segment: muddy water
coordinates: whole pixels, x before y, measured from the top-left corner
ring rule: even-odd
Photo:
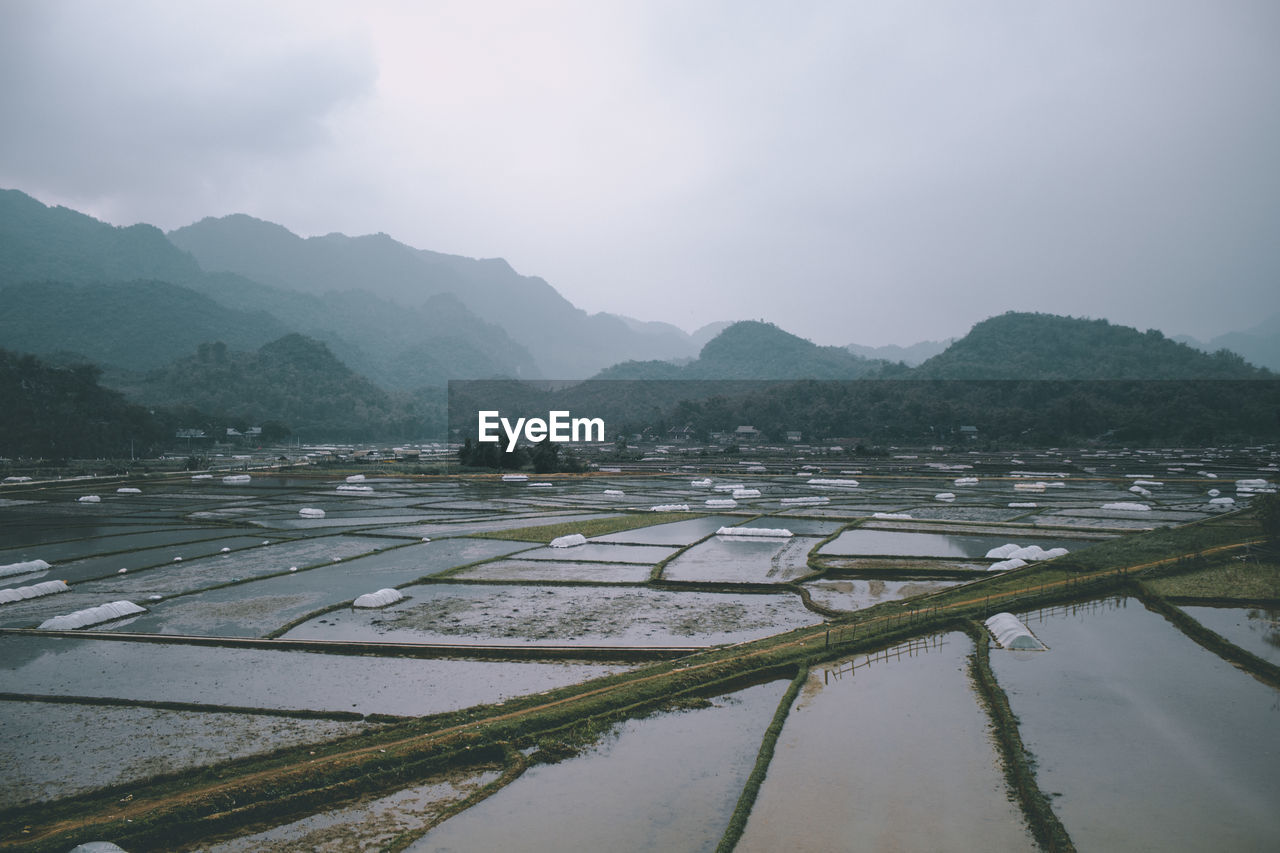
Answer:
[[[1186,606],[1183,610],[1207,628],[1217,633],[1232,643],[1274,664],[1280,665],[1280,610],[1253,607],[1249,608]]]
[[[486,540],[456,539],[410,545],[307,570],[202,592],[149,605],[151,612],[136,619],[130,631],[242,637],[265,635],[313,611],[383,588],[397,586],[457,565],[505,553],[524,547],[521,543]]]
[[[1069,611],[1051,611],[1043,619],[1034,613],[1027,623],[1051,651],[1023,657],[992,651],[992,665],[1021,723],[1021,737],[1037,759],[1039,788],[1052,795],[1054,808],[1079,850],[1273,850],[1280,835],[1280,743],[1274,735],[1280,722],[1280,692],[1261,684],[1194,643],[1163,619],[1132,600],[1122,600]]]
[[[1013,541],[1020,545],[1038,545],[1043,548],[1065,547],[1071,550],[1083,547],[1088,543],[1037,537],[1034,542],[993,536],[967,536],[926,533],[912,533],[867,529],[853,529],[845,532],[823,548],[823,555],[881,555],[982,558],[989,550]]]
[[[407,600],[379,610],[336,610],[298,626],[285,635],[288,639],[304,639],[460,643],[515,643],[686,646],[741,642],[820,622],[821,618],[804,608],[798,595],[679,592],[631,587],[511,586],[495,584],[425,584],[403,588]]]
[[[627,669],[623,667],[572,663],[516,663],[481,661],[380,658],[287,651],[191,646],[84,639],[0,636],[0,680],[5,690],[20,693],[165,701],[290,710],[300,709],[417,715],[453,710],[555,688]]]
[[[378,799],[324,812],[262,832],[225,842],[194,848],[209,853],[295,853],[302,850],[311,853],[349,853],[356,850],[380,850],[402,833],[420,831],[448,807],[499,777],[500,769],[456,771],[423,784]]]
[[[797,536],[787,539],[775,539],[748,537],[714,536],[679,555],[664,568],[663,578],[668,580],[770,583],[782,583],[809,573],[807,558],[810,549],[821,540],[813,537]]]
[[[628,544],[610,544],[590,542],[586,544],[565,548],[536,548],[521,555],[522,559],[535,560],[548,560],[568,562],[587,561],[652,565],[674,554],[676,548]]]
[[[407,849],[413,853],[437,851],[643,851],[714,851],[755,760],[762,736],[787,685],[783,680],[713,699],[711,707],[663,714],[618,725],[596,748],[558,764],[535,766],[497,794],[436,827]]]
[[[366,723],[300,719],[268,715],[180,711],[60,703],[0,701],[0,764],[7,768],[0,784],[0,808],[50,800],[98,788],[303,743],[316,743],[367,729]]]
[[[969,687],[965,660],[973,645],[964,634],[952,633],[914,642],[869,658],[864,654],[814,669],[788,717],[737,853],[773,853],[777,851],[914,851],[937,850],[1028,851],[1036,848],[1018,808],[1010,801],[995,748],[987,733],[987,716]]]
[[[899,580],[868,579],[864,580],[825,580],[804,584],[816,602],[835,609],[851,611],[866,608],[885,601],[898,600],[938,591],[964,582],[957,580]]]
[[[729,516],[709,516],[640,528],[594,537],[592,541],[678,546],[688,545],[714,532],[720,527],[736,523],[739,520]],[[679,503],[686,503],[694,510],[698,509],[698,504],[682,499]]]
[[[169,595],[194,591],[241,579],[284,572],[291,566],[303,567],[330,563],[335,558],[341,560],[382,549],[393,543],[381,538],[352,536],[332,536],[305,540],[283,542],[180,562],[174,562],[145,571],[133,572],[79,584],[76,591],[88,593],[108,593],[122,598],[141,599],[150,594]],[[130,568],[126,561],[121,567]]]

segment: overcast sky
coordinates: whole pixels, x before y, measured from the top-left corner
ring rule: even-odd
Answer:
[[[170,230],[208,216],[242,212],[282,224],[300,235],[386,233],[416,247],[470,256],[506,258],[520,273],[542,276],[579,307],[695,327],[719,319],[765,319],[821,343],[903,343],[962,335],[975,321],[1009,309],[1080,315],[1207,338],[1280,312],[1280,4],[1272,0],[970,0],[966,2],[591,0],[580,2],[193,2],[0,0],[0,184],[120,225],[144,221]]]

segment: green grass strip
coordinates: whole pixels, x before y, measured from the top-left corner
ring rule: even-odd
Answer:
[[[974,651],[970,658],[970,675],[991,718],[996,741],[1002,759],[1008,784],[1017,795],[1020,806],[1038,843],[1050,853],[1074,853],[1075,848],[1066,830],[1054,812],[1048,799],[1039,788],[1029,755],[1020,737],[1017,718],[1012,711],[1005,693],[998,683],[990,666],[989,638],[985,629],[976,622],[968,622],[964,627],[974,641]]]
[[[558,537],[578,533],[588,538],[655,525],[701,517],[702,513],[676,512],[637,512],[622,515],[530,527],[480,532],[469,534],[475,538],[537,542],[545,544]]]
[[[717,849],[717,853],[730,853],[741,838],[774,754],[777,742],[793,703],[809,676],[809,667],[801,666],[780,701],[774,716],[764,734],[755,764],[747,780]]]

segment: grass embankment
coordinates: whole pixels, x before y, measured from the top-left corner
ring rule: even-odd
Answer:
[[[1273,606],[1280,605],[1280,563],[1273,560],[1254,560],[1244,561],[1228,558],[1203,568],[1176,575],[1156,578],[1144,583],[1150,592],[1175,603],[1190,604],[1198,603]]]
[[[777,742],[795,699],[809,677],[810,667],[804,666],[799,669],[780,701],[773,717],[764,734],[757,758],[715,853],[731,853],[742,835],[774,754]]]
[[[1020,736],[1017,717],[1013,713],[1005,693],[999,684],[990,665],[989,637],[982,626],[970,620],[964,628],[974,641],[974,651],[970,658],[969,673],[980,698],[992,720],[994,737],[1000,754],[1008,785],[1015,794],[1032,833],[1042,848],[1053,853],[1072,853],[1075,849],[1065,828],[1054,812],[1050,801],[1039,788],[1031,758]]]
[[[1161,615],[1191,639],[1206,649],[1240,668],[1270,687],[1280,689],[1280,667],[1232,643],[1158,595],[1153,593],[1149,584],[1138,582],[1134,584],[1140,599],[1147,608]]]
[[[588,538],[664,523],[702,517],[705,513],[677,512],[634,512],[622,515],[545,525],[472,533],[470,537],[533,542],[545,544],[558,537],[578,533]]]

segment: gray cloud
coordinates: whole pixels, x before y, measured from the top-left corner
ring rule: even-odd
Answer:
[[[14,3],[4,7],[3,49],[1,108],[15,130],[0,135],[0,182],[120,222],[144,220],[172,228],[208,214],[247,211],[305,233],[385,231],[415,246],[478,256],[505,256],[522,272],[544,276],[576,304],[694,327],[717,318],[763,317],[824,343],[901,343],[960,334],[975,321],[1007,309],[1069,313],[1208,337],[1280,310],[1280,172],[1272,165],[1280,138],[1280,7],[1266,0],[947,4],[566,2],[536,8],[523,3],[313,3],[269,5]]]

